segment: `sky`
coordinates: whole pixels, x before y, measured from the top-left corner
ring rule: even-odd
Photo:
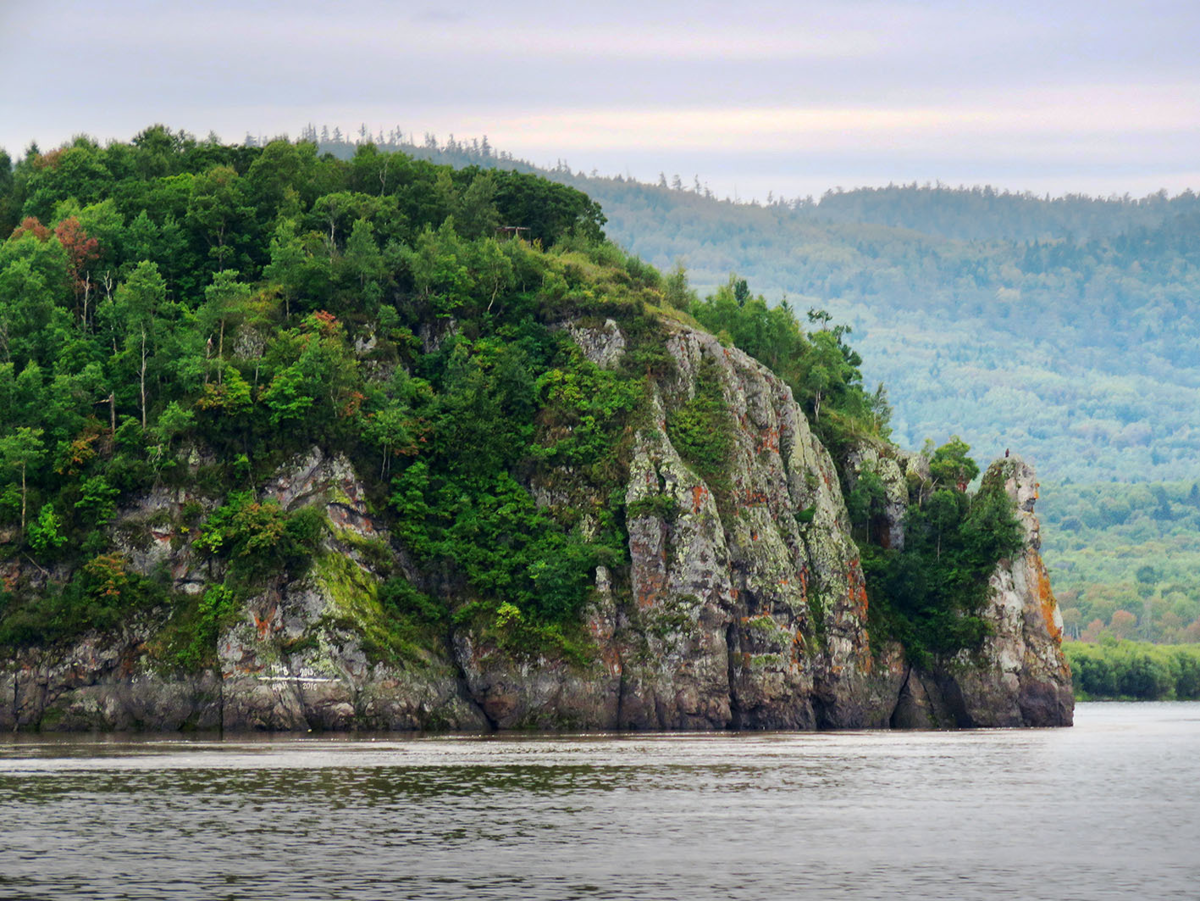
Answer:
[[[678,173],[688,185],[697,177],[721,197],[818,196],[828,189],[918,181],[991,186],[1042,193],[1134,194],[1200,188],[1200,130],[1200,4],[1196,0],[991,2],[837,0],[833,2],[607,2],[584,4],[522,0],[478,2],[154,2],[150,0],[0,0],[0,79],[9,86],[0,100],[0,146],[17,156],[33,139],[45,150],[83,132],[100,139],[127,139],[154,122],[232,141],[255,135],[297,134],[305,123],[455,137],[488,137],[493,146],[538,163],[653,180]]]

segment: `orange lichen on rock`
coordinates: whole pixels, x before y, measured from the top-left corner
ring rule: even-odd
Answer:
[[[1033,565],[1037,578],[1037,593],[1043,618],[1049,635],[1056,643],[1061,644],[1062,638],[1062,629],[1056,624],[1054,615],[1057,608],[1057,603],[1052,591],[1047,570],[1040,556],[1035,552],[1031,552]]]
[[[704,501],[710,491],[703,485],[697,485],[692,487],[692,513],[699,513],[703,510]]]
[[[767,494],[763,491],[747,489],[742,492],[741,501],[741,506],[748,507],[766,506],[769,502]]]
[[[861,569],[860,561],[855,558],[850,561],[847,572],[849,587],[848,598],[859,615],[865,617],[867,612],[868,602],[864,576]]]

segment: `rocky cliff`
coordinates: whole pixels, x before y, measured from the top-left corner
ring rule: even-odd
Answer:
[[[901,692],[893,724],[923,727],[952,724],[963,727],[990,726],[1051,726],[1072,724],[1074,704],[1070,672],[1061,648],[1063,622],[1040,553],[1040,524],[1033,511],[1039,488],[1032,467],[1015,457],[995,461],[983,478],[1000,484],[1015,503],[1025,540],[1022,553],[1000,563],[990,580],[990,602],[983,613],[991,628],[981,648],[975,653],[963,652],[930,672],[911,672]]]
[[[869,646],[866,587],[836,469],[785,384],[753,359],[706,333],[670,319],[664,322],[673,371],[652,381],[649,403],[632,439],[624,501],[629,563],[618,570],[598,566],[585,625],[590,647],[584,656],[514,651],[492,632],[462,622],[387,654],[378,653],[384,615],[379,594],[382,570],[401,570],[418,585],[425,578],[371,514],[362,479],[346,459],[314,448],[256,490],[288,511],[316,506],[328,521],[319,550],[302,578],[274,580],[220,625],[214,665],[190,670],[166,667],[154,652],[164,630],[160,611],[143,611],[116,631],[90,634],[68,647],[29,649],[6,661],[0,674],[0,728],[53,730],[308,729],[418,730],[561,729],[701,730],[1063,725],[1071,722],[1070,677],[1059,646],[1061,622],[1039,554],[1035,474],[1017,458],[998,461],[984,478],[1000,481],[1017,503],[1026,538],[1023,554],[1001,561],[992,577],[985,616],[992,628],[982,647],[921,670],[908,664],[899,645]],[[222,577],[218,566],[198,553],[184,510],[212,509],[202,492],[155,491],[121,512],[114,528],[127,561],[141,573],[167,572],[176,592],[200,597]],[[677,440],[676,417],[702,394],[719,398],[728,435],[719,459],[702,459]],[[627,342],[612,320],[599,327],[570,322],[567,329],[589,359],[603,368],[618,363]],[[903,545],[903,470],[888,459],[888,546]],[[537,503],[560,503],[551,485],[529,484]],[[38,578],[13,562],[3,575],[12,583]]]

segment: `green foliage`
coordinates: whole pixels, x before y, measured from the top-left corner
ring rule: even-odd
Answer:
[[[859,474],[853,489],[846,493],[845,499],[852,529],[862,529],[864,539],[869,543],[872,539],[871,526],[872,520],[882,515],[885,509],[887,497],[886,488],[882,480],[876,472],[868,470]]]
[[[351,457],[366,480],[372,512],[428,578],[426,594],[395,577],[382,588],[370,639],[383,649],[443,640],[450,611],[508,648],[583,661],[588,652],[578,627],[599,567],[627,564],[626,518],[650,508],[622,509],[628,461],[637,420],[646,413],[647,378],[673,374],[661,317],[697,320],[767,364],[785,380],[835,451],[860,435],[886,435],[886,400],[863,390],[859,356],[844,342],[849,330],[817,315],[807,333],[788,305],[770,307],[737,278],[697,301],[680,266],[666,277],[604,239],[605,214],[587,194],[527,173],[483,166],[456,169],[364,144],[338,159],[307,143],[230,148],[158,127],[102,148],[86,140],[21,162],[0,211],[22,225],[0,245],[0,514],[11,527],[38,510],[33,529],[12,529],[12,552],[54,553],[71,579],[36,598],[16,596],[0,616],[0,633],[27,643],[114,623],[153,602],[174,610],[159,659],[189,668],[210,665],[217,632],[246,590],[319,561],[340,592],[359,591],[332,554],[316,554],[328,527],[318,506],[290,513],[258,496],[265,478],[311,446]],[[228,568],[225,585],[196,600],[171,597],[108,550],[117,504],[163,484],[194,484],[222,502],[203,522],[196,508],[179,528],[200,529],[195,548]],[[667,426],[673,441],[729,513],[732,424],[714,364],[701,364],[695,396],[670,405]],[[588,362],[561,326],[604,328],[611,318],[626,338],[625,352],[609,369]],[[965,557],[981,554],[964,513],[936,527],[956,537]],[[867,491],[867,522],[878,498]]]
[[[988,597],[988,581],[999,560],[1017,554],[1024,547],[1024,535],[1001,479],[986,480],[973,497],[955,488],[935,488],[929,496],[910,504],[905,520],[905,548],[901,551],[860,543],[869,600],[872,642],[899,639],[914,662],[927,662],[931,656],[949,656],[962,649],[977,648],[987,633],[987,625],[979,615]]]
[[[952,422],[967,442],[994,457],[1016,443],[1048,480],[1100,481],[1193,478],[1200,422],[1194,387],[1200,376],[1195,298],[1200,296],[1200,255],[1197,194],[1097,198],[1074,195],[1052,198],[980,188],[906,185],[825,193],[822,197],[739,204],[706,191],[645,184],[627,178],[586,176],[563,165],[545,170],[495,151],[485,154],[463,141],[435,147],[399,141],[390,146],[444,164],[520,169],[583,190],[605,208],[610,238],[664,271],[682,257],[690,263],[689,279],[704,292],[723,286],[732,267],[770,297],[797,296],[855,327],[855,347],[866,359],[862,374],[870,384],[885,382],[904,410],[891,424],[900,445],[914,447]],[[323,149],[349,154],[351,147],[329,143]]]
[[[136,611],[146,609],[165,601],[165,593],[159,585],[129,569],[129,563],[121,554],[97,555],[77,569],[68,583],[62,587],[51,585],[44,593],[9,604],[0,619],[0,647],[9,648],[49,644],[70,640],[89,630],[102,632],[113,628]]]
[[[961,491],[979,474],[979,467],[969,456],[969,446],[956,435],[946,443],[936,449],[930,462],[930,471],[935,481],[943,486],[956,487]]]
[[[448,611],[445,606],[426,594],[417,590],[402,576],[395,576],[385,581],[379,588],[379,601],[384,610],[395,619],[414,621],[418,624],[432,626],[443,625],[448,622]]]
[[[1189,700],[1200,700],[1200,645],[1155,645],[1128,641],[1107,644],[1065,643],[1063,647],[1072,671],[1073,682],[1077,696],[1082,699]]]
[[[708,485],[713,492],[723,516],[731,513],[733,486],[730,477],[734,425],[725,400],[718,367],[710,358],[704,356],[696,374],[694,396],[669,410],[666,423],[668,436],[682,458]]]
[[[404,518],[409,545],[430,564],[442,566],[447,574],[454,573],[483,598],[504,598],[550,623],[576,619],[588,595],[593,571],[599,563],[614,563],[622,551],[618,547],[599,541],[588,542],[560,527],[549,513],[536,507],[531,495],[506,474],[498,475],[493,482],[480,484],[446,483],[438,491],[412,467],[397,480],[392,502]]]
[[[44,504],[36,520],[30,525],[29,534],[30,547],[41,553],[51,552],[55,549],[62,547],[68,540],[61,530],[63,524],[55,512],[52,504]]]
[[[237,595],[227,584],[211,585],[194,603],[180,606],[165,631],[159,646],[155,648],[157,658],[164,663],[191,671],[213,666],[217,660],[217,643],[221,631],[231,625],[238,611]]]
[[[120,493],[118,489],[112,487],[104,476],[94,475],[84,480],[79,490],[79,494],[74,506],[85,522],[98,526],[108,521],[115,513],[117,499]]]
[[[1037,510],[1042,520],[1043,556],[1049,566],[1064,619],[1066,637],[1093,642],[1125,634],[1126,626],[1112,618],[1117,614],[1133,616],[1133,629],[1127,636],[1150,642],[1180,643],[1200,641],[1200,587],[1194,575],[1200,570],[1200,490],[1193,481],[1166,483],[1043,484]]]
[[[540,423],[545,438],[534,450],[537,455],[549,464],[600,470],[616,465],[613,457],[620,449],[619,443],[613,441],[613,435],[643,400],[643,387],[641,382],[612,371],[601,369],[584,358],[579,350],[572,346],[565,351],[565,365],[548,370],[539,377],[536,388],[541,408]]]
[[[697,296],[689,287],[686,269],[681,261],[677,261],[664,280],[664,300],[666,305],[674,309],[687,310],[700,301]]]
[[[752,297],[745,280],[733,276],[704,301],[693,301],[689,309],[695,320],[714,333],[722,335],[783,378],[806,411],[815,431],[839,462],[853,442],[865,436],[887,439],[890,410],[881,384],[873,395],[864,390],[860,368],[863,359],[843,340],[852,330],[845,325],[830,326],[831,315],[822,310],[809,310],[808,319],[818,329],[806,334],[787,300],[771,307],[762,296]]]
[[[258,502],[252,492],[231,492],[224,505],[213,511],[203,525],[194,546],[199,549],[229,561],[234,574],[251,581],[285,570],[297,575],[306,567],[324,531],[325,521],[323,512],[316,508],[307,506],[288,514],[274,501]]]

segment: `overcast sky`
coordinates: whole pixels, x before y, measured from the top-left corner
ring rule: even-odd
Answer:
[[[932,180],[1048,192],[1129,193],[1200,188],[1200,4],[1195,0],[990,2],[830,0],[823,2],[602,2],[583,5],[535,0],[428,3],[94,0],[0,0],[0,145],[15,154],[36,139],[44,150],[79,132],[125,140],[152,122],[240,141],[247,132],[296,134],[307,121],[356,131],[357,125],[461,137],[488,135],[492,145],[542,164],[564,158],[575,168],[654,179],[660,171],[699,177],[721,195],[819,194],[828,188]]]

